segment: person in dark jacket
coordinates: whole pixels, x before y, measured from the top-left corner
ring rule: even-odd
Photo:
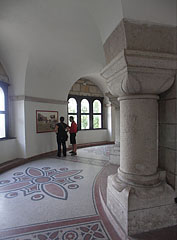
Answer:
[[[64,116],[60,117],[60,123],[57,123],[55,129],[55,131],[57,135],[58,152],[57,155],[59,157],[61,157],[61,146],[62,144],[63,151],[63,155],[65,158],[66,154],[66,142],[68,137],[67,132],[68,126],[65,122],[64,124],[64,117],[62,117]]]

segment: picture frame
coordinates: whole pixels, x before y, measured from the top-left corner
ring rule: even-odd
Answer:
[[[36,110],[36,133],[39,133],[52,132],[55,130],[55,126],[57,122],[58,124],[58,112],[56,111],[40,110]]]

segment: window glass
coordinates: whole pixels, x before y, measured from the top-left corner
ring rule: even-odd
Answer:
[[[90,127],[89,119],[89,115],[81,115],[81,129],[89,129]]]
[[[6,136],[5,131],[5,114],[0,114],[0,138],[4,138]]]
[[[77,103],[75,99],[76,98],[71,98],[69,99],[68,108],[68,113],[77,113]]]
[[[5,111],[5,101],[4,100],[5,98],[3,89],[0,87],[0,111]]]
[[[93,115],[93,127],[94,129],[101,128],[102,127],[101,120],[101,115]]]
[[[101,102],[99,100],[95,100],[93,103],[93,113],[101,113]]]
[[[81,102],[81,113],[89,113],[89,103],[87,99],[83,99]]]
[[[73,115],[74,119],[78,126],[78,130],[82,130],[89,129],[87,130],[97,129],[101,129],[103,126],[103,98],[94,96],[95,97],[91,96],[70,95],[68,99],[68,124],[70,125],[69,117]]]

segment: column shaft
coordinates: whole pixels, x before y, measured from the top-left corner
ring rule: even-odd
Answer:
[[[119,97],[120,105],[120,167],[119,171],[121,175],[125,173],[125,174],[138,176],[146,176],[153,175],[157,173],[158,161],[158,104],[157,102],[158,96],[154,95],[132,95],[132,96]]]

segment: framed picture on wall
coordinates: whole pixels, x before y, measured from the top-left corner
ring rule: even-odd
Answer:
[[[37,133],[52,132],[54,131],[56,123],[58,122],[58,113],[57,111],[37,110],[36,111],[36,131]]]

